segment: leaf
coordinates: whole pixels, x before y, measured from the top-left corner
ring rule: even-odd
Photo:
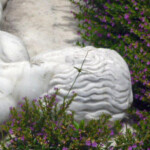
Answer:
[[[81,129],[84,129],[85,125],[85,121],[83,120],[82,120],[79,125],[80,130]]]
[[[78,72],[81,72],[82,70],[82,69],[75,67],[73,68],[77,69]]]
[[[75,120],[73,123],[76,129],[79,129],[79,125]]]

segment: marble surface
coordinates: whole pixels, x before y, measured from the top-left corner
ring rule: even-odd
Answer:
[[[68,97],[69,99],[71,96],[73,91],[77,93],[78,95],[72,103],[68,109],[68,113],[72,110],[76,112],[75,117],[77,121],[83,120],[97,119],[101,113],[107,113],[112,115],[112,120],[122,119],[125,115],[125,110],[130,107],[133,100],[132,96],[132,92],[131,81],[129,70],[127,65],[121,56],[116,52],[112,50],[106,49],[90,47],[81,48],[75,47],[71,47],[73,48],[68,48],[51,52],[46,52],[38,55],[34,57],[29,61],[16,62],[10,63],[0,63],[0,80],[3,85],[0,89],[0,122],[4,121],[4,118],[8,120],[9,110],[9,106],[16,106],[18,102],[22,100],[22,98],[27,96],[31,100],[47,94],[51,94],[54,92],[54,88],[60,88],[60,94],[58,97],[60,105],[63,101],[63,97],[66,96],[74,81],[79,72],[77,68],[80,68],[84,60],[83,68],[82,68],[79,76]]]
[[[3,14],[3,20],[1,25],[1,29],[7,32],[9,32],[21,38],[25,45],[28,51],[30,56],[34,56],[44,51],[52,51],[57,49],[61,49],[67,47],[75,46],[77,41],[81,38],[77,34],[77,21],[75,21],[73,15],[71,11],[76,9],[74,8],[69,0],[22,0],[9,0]]]

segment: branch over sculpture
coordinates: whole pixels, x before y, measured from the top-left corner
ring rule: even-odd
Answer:
[[[68,48],[51,52],[42,53],[37,56],[33,57],[30,61],[26,61],[11,63],[4,63],[0,64],[0,80],[3,85],[0,89],[0,115],[0,122],[8,119],[9,111],[9,106],[16,106],[17,104],[22,98],[27,96],[31,100],[37,98],[45,94],[52,94],[54,87],[60,88],[60,95],[58,98],[61,104],[63,100],[63,97],[67,95],[67,93],[79,71],[75,68],[80,68],[81,65],[88,51],[88,54],[85,60],[81,73],[74,86],[72,90],[76,92],[78,95],[75,99],[70,106],[68,110],[72,110],[76,112],[75,117],[76,120],[80,120],[83,119],[88,120],[93,118],[97,119],[101,113],[107,113],[112,115],[112,120],[121,119],[125,116],[125,110],[130,107],[133,99],[132,94],[131,82],[129,70],[127,65],[120,55],[116,52],[112,50],[104,49],[99,49],[92,47],[79,48],[73,47],[75,48]]]

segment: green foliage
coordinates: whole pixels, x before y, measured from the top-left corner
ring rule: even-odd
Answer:
[[[92,120],[88,122],[82,121],[77,123],[74,119],[74,111],[71,115],[66,113],[67,105],[68,102],[73,100],[76,95],[77,94],[73,94],[71,99],[60,105],[58,102],[57,95],[60,93],[56,89],[56,93],[50,97],[47,95],[42,98],[38,100],[34,100],[30,106],[28,100],[26,97],[24,103],[19,103],[20,111],[18,111],[14,108],[11,109],[11,115],[10,121],[1,126],[1,131],[9,134],[1,143],[2,150],[21,150],[25,149],[27,150],[31,149],[42,150],[77,150],[81,149],[88,150],[109,150],[107,149],[115,150],[132,148],[137,147],[141,149],[146,149],[150,148],[150,119],[149,115],[146,111],[142,113],[142,112],[134,110],[129,110],[129,113],[135,114],[134,119],[135,125],[134,123],[133,127],[137,132],[132,132],[128,128],[126,133],[122,135],[121,129],[123,125],[122,122],[118,121],[114,122],[114,127],[109,120],[111,117],[108,115],[104,114],[97,120]],[[112,137],[116,143],[115,147],[112,146]]]
[[[9,121],[0,128],[4,131],[8,133],[8,137],[3,144],[2,141],[1,146],[5,149],[14,150],[31,149],[47,150],[52,149],[57,150],[68,149],[88,149],[89,147],[93,148],[98,147],[96,143],[102,143],[110,139],[109,133],[110,134],[109,128],[105,125],[108,121],[108,117],[104,119],[104,114],[101,120],[97,121],[92,120],[87,126],[83,120],[79,123],[76,122],[73,117],[73,112],[71,115],[67,114],[62,108],[64,107],[66,111],[67,102],[59,106],[60,108],[58,109],[57,97],[56,96],[58,93],[58,89],[55,94],[50,97],[45,95],[44,98],[37,101],[33,101],[31,106],[26,98],[24,104],[21,103],[19,104],[21,109],[19,112],[14,108],[11,109],[11,121]],[[106,134],[102,133],[97,132],[100,130],[105,130]],[[72,100],[76,95],[74,93]],[[88,144],[87,145],[87,141],[92,143]]]
[[[87,43],[96,47],[101,47],[113,49],[119,52],[124,58],[129,65],[130,71],[132,77],[132,81],[134,94],[134,98],[137,102],[136,106],[138,106],[140,101],[145,101],[146,103],[143,107],[149,107],[150,111],[150,16],[149,18],[150,10],[150,0],[127,0],[123,1],[119,0],[79,0],[81,1],[74,0],[70,0],[75,6],[79,8],[79,12],[73,12],[74,16],[78,20],[79,24],[78,25],[79,29],[78,34],[80,34],[84,41],[83,43],[77,42],[78,45],[83,46]]]

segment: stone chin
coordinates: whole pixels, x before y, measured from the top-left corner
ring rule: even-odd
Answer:
[[[125,111],[129,108],[133,100],[132,95],[131,79],[128,67],[126,63],[120,55],[116,52],[112,50],[106,49],[90,47],[81,48],[73,47],[60,50],[53,51],[40,54],[34,57],[29,61],[28,60],[20,62],[6,63],[0,64],[0,80],[7,80],[2,87],[0,87],[1,96],[0,99],[0,108],[4,108],[8,110],[10,106],[16,106],[21,99],[26,96],[32,101],[32,99],[37,98],[46,94],[53,94],[55,86],[60,89],[60,94],[58,97],[60,105],[63,101],[64,96],[66,96],[74,81],[78,73],[78,68],[80,68],[83,62],[83,66],[79,75],[68,97],[69,99],[71,96],[73,91],[77,92],[77,96],[71,104],[67,112],[75,111],[75,119],[78,121],[83,120],[97,119],[102,113],[106,113],[112,115],[112,120],[122,119],[125,115]],[[7,111],[2,112],[1,113],[2,109],[0,109],[0,124],[4,120],[5,116],[9,116]],[[9,105],[6,104],[10,101]]]

